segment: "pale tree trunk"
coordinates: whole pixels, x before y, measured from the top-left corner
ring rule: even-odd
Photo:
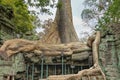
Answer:
[[[71,6],[71,0],[59,0],[59,2],[62,2],[62,6],[63,7],[59,8],[58,12],[59,10],[59,18],[58,29],[60,37],[62,43],[74,42],[78,41],[78,38],[73,25],[72,15]]]
[[[50,30],[49,28],[48,33],[44,34],[46,35],[41,39],[42,42],[47,43],[57,44],[62,43],[75,42],[79,41],[79,40],[74,28],[72,18],[71,4],[71,0],[59,0],[60,3],[62,3],[62,7],[61,7],[57,9],[55,18],[53,23],[52,24],[51,26],[50,24]]]

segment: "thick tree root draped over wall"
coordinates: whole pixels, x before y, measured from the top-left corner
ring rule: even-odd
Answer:
[[[91,48],[87,46],[87,45],[80,42],[73,42],[65,44],[43,44],[42,42],[36,41],[30,41],[22,39],[11,39],[13,40],[9,40],[4,43],[0,49],[0,55],[5,59],[6,59],[11,56],[18,53],[19,52],[24,52],[22,53],[27,52],[29,52],[27,53],[31,52],[35,54],[35,55],[42,56],[40,55],[49,56],[57,56],[61,55],[62,52],[64,56],[65,55],[71,55],[75,53],[79,53],[83,51],[90,50]]]
[[[82,77],[86,75],[89,76],[94,75],[98,73],[103,76],[103,80],[107,80],[106,79],[105,75],[99,65],[98,60],[98,48],[100,41],[100,32],[98,31],[97,30],[95,39],[92,44],[93,60],[94,63],[93,67],[89,68],[91,69],[86,69],[79,72],[78,73],[78,74],[68,77],[66,80],[81,80]]]
[[[66,75],[60,76],[60,77],[56,75],[52,76],[49,76],[48,79],[51,80],[56,80],[54,79],[63,80],[82,80],[82,76],[83,77],[87,76],[89,80],[91,80],[90,76],[94,76],[101,75],[103,77],[102,80],[106,80],[106,77],[99,65],[98,60],[98,48],[100,41],[100,32],[98,31],[97,30],[96,35],[93,42],[93,38],[92,41],[88,41],[91,42],[92,42],[92,46],[93,60],[94,65],[89,69],[85,69],[81,71],[78,72],[78,74],[67,75],[65,76]],[[61,79],[58,78],[62,77],[61,78]],[[63,77],[65,78],[62,78]]]

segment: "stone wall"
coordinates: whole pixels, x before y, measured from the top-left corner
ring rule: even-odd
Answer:
[[[24,61],[23,54],[19,53],[20,54],[17,54],[13,56],[8,60],[10,61],[7,61],[0,59],[0,80],[6,80],[5,77],[10,76],[8,75],[13,76],[18,75],[16,74],[19,72],[24,72],[25,70],[25,65]],[[21,75],[18,77],[22,78],[22,75]],[[16,76],[16,77],[17,77],[17,76]]]
[[[106,75],[107,80],[120,80],[120,38],[118,29],[119,31],[120,29],[118,28],[120,28],[119,24],[110,24],[112,25],[108,26],[108,29],[104,36],[105,37],[102,37],[100,46],[99,47],[99,61],[101,66],[103,70]]]
[[[0,5],[0,44],[5,40],[12,39],[15,35],[15,31],[14,26],[11,20],[13,17],[13,13],[10,12],[13,12],[12,9],[11,9],[8,7],[7,7]]]

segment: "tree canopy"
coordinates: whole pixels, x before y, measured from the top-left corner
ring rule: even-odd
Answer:
[[[83,10],[81,15],[83,20],[87,20],[89,24],[89,20],[94,19],[98,22],[97,23],[95,26],[98,28],[103,29],[101,30],[105,30],[108,28],[106,27],[110,25],[108,24],[115,23],[119,23],[120,21],[120,5],[119,7],[120,0],[85,0],[84,5],[85,3],[86,9]]]
[[[33,26],[32,21],[34,20],[34,16],[30,14],[29,13],[27,5],[25,4],[23,0],[0,0],[0,4],[3,6],[5,6],[11,8],[13,11],[13,16],[14,16],[11,21],[14,25],[16,30],[16,31],[20,33],[20,32],[25,33],[26,31],[30,31],[34,28],[34,24]]]
[[[8,7],[11,9],[12,9],[13,13],[13,19],[12,17],[11,21],[14,25],[14,27],[18,33],[25,33],[27,31],[31,31],[37,26],[35,25],[39,23],[35,23],[35,20],[38,20],[35,18],[38,18],[34,15],[29,13],[31,12],[28,10],[28,6],[34,6],[38,8],[39,8],[40,12],[49,13],[50,15],[49,9],[46,8],[47,5],[48,7],[48,5],[52,7],[53,4],[50,5],[50,1],[52,0],[33,0],[35,1],[31,0],[0,0],[0,4],[3,6]],[[54,3],[54,0],[51,1]]]
[[[108,26],[112,23],[120,23],[120,5],[119,7],[120,0],[113,0],[104,14],[103,18],[102,16],[98,23],[98,25],[101,29],[106,30]]]

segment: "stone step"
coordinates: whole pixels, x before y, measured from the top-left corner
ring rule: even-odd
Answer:
[[[51,80],[64,80],[72,75],[73,75],[75,74],[72,74],[68,75],[62,75],[56,76],[58,75],[50,76],[46,79]],[[81,80],[104,80],[103,77],[98,75],[99,76],[83,76]]]
[[[74,75],[76,74],[70,74],[68,75],[53,75],[48,77],[47,79],[50,80],[64,80],[69,77]]]

